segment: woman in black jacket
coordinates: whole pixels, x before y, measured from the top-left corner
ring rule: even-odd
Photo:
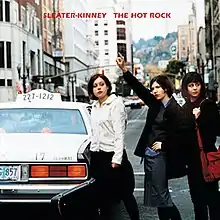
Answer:
[[[187,116],[187,121],[188,125],[187,130],[187,137],[188,135],[186,146],[187,152],[186,152],[188,168],[188,180],[192,203],[193,201],[195,216],[195,220],[208,220],[208,209],[209,211],[209,215],[211,220],[220,220],[220,198],[218,188],[218,181],[213,182],[209,183],[205,182],[202,172],[202,167],[200,158],[199,149],[195,127],[197,122],[203,144],[203,148],[205,152],[213,152],[217,151],[215,144],[216,140],[216,136],[220,135],[220,118],[218,110],[216,104],[210,100],[206,98],[205,86],[200,75],[197,73],[187,73],[183,79],[182,84],[182,94],[186,101],[183,108]]]
[[[135,151],[135,155],[144,158],[145,166],[144,164],[145,172],[145,188],[144,201],[145,205],[158,208],[159,220],[181,220],[180,214],[177,208],[172,201],[168,186],[168,175],[167,171],[171,170],[173,171],[178,166],[179,158],[172,157],[173,153],[178,147],[180,134],[179,131],[179,115],[181,108],[172,96],[173,90],[172,84],[166,75],[160,75],[151,80],[150,86],[151,91],[144,87],[127,69],[125,63],[124,59],[121,55],[117,58],[116,62],[123,72],[124,79],[144,103],[149,107],[145,126]],[[171,161],[175,161],[174,165],[169,170],[167,161]]]

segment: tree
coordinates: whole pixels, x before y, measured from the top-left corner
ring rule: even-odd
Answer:
[[[177,60],[170,60],[168,64],[165,72],[167,73],[178,74],[180,71],[181,68],[183,70],[185,68],[186,64],[184,62]]]

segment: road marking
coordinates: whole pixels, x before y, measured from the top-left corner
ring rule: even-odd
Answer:
[[[140,120],[135,119],[133,120],[129,120],[127,124],[138,123],[136,122],[140,123],[144,123],[145,121],[146,120],[142,120],[138,119]]]
[[[134,192],[144,192],[144,188],[136,188],[135,187]],[[173,190],[171,189],[169,189],[169,192],[173,192]]]
[[[143,172],[135,172],[134,175],[140,176],[144,176],[146,174]]]

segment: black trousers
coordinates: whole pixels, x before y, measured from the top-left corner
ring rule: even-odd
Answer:
[[[129,160],[128,159],[126,151],[124,151],[122,165],[122,200],[129,215],[131,220],[138,220],[140,219],[139,214],[139,209],[136,200],[134,196],[135,181],[134,172],[132,166]]]
[[[193,203],[194,206],[195,220],[209,220],[208,215],[210,216],[210,220],[219,220],[220,218],[220,196],[218,182],[214,182],[206,183],[204,179],[201,170],[196,172],[192,170],[189,170],[188,178],[188,182],[190,191],[191,199]]]
[[[123,201],[127,211],[130,216],[131,220],[139,220],[139,211],[136,200],[133,194],[134,192],[135,182],[134,175],[131,163],[129,161],[127,156],[126,151],[124,151],[121,166],[118,168],[112,168],[111,163],[114,152],[107,152],[101,151],[99,152],[91,152],[91,176],[95,178],[97,183],[97,198],[96,196],[97,205],[100,210],[100,218],[107,220],[113,214],[115,207],[119,204],[121,200]]]

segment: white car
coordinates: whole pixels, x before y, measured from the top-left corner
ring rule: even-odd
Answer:
[[[88,109],[89,105],[84,103],[70,102],[62,102],[60,94],[49,92],[41,89],[35,90],[25,94],[18,94],[16,102],[5,103],[1,103],[0,108],[0,202],[7,203],[14,203],[18,202],[31,203],[50,203],[52,197],[61,192],[75,187],[89,179],[89,151],[91,131],[90,117]]]

